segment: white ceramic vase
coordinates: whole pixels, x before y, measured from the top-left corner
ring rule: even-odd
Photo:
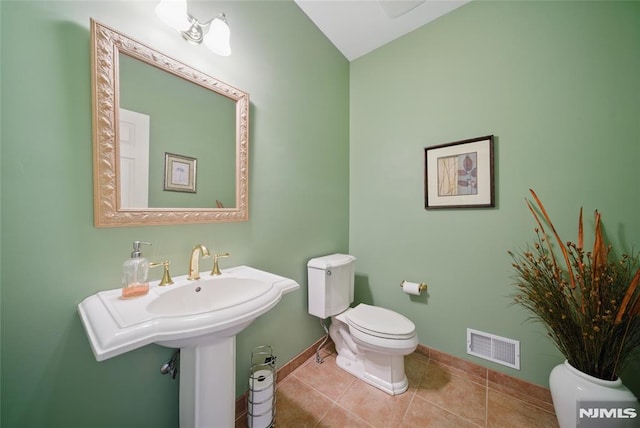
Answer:
[[[637,399],[631,391],[623,385],[620,378],[614,381],[606,381],[586,374],[573,367],[566,361],[562,364],[558,365],[550,372],[549,384],[555,411],[560,428],[576,428],[579,417],[577,403],[587,401],[612,401],[624,403],[634,402],[634,408],[638,409]],[[640,419],[640,415],[636,415],[636,422]]]

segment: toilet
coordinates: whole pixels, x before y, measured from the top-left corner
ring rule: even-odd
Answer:
[[[311,259],[308,263],[308,310],[311,315],[324,319],[331,317],[329,334],[335,345],[338,355],[336,360],[339,367],[366,382],[392,395],[401,394],[407,390],[408,382],[404,369],[404,356],[410,354],[416,349],[418,342],[415,326],[409,319],[389,309],[363,304],[351,308],[350,305],[354,300],[355,257],[344,254],[334,254]]]

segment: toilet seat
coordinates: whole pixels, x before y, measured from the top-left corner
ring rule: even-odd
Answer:
[[[405,340],[414,338],[416,336],[414,323],[402,315],[388,309],[364,304],[361,304],[346,312],[345,319],[349,326],[367,335],[385,339]]]

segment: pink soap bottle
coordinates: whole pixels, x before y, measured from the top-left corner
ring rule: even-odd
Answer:
[[[132,298],[142,296],[147,294],[149,290],[148,278],[149,266],[149,260],[141,255],[140,244],[152,245],[149,242],[133,241],[133,251],[130,258],[123,263],[122,288],[122,298]]]

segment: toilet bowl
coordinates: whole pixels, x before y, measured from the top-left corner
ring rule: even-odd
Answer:
[[[404,369],[404,356],[410,354],[416,349],[418,342],[414,324],[404,316],[387,309],[364,304],[360,304],[354,308],[350,308],[340,314],[332,317],[332,323],[329,330],[330,336],[334,342],[338,354],[336,361],[338,366],[362,380],[392,395],[396,395],[405,392],[408,387],[408,381]]]
[[[418,342],[415,326],[409,319],[400,314],[388,309],[365,304],[349,307],[354,299],[355,256],[343,254],[335,254],[312,259],[308,263],[309,285],[309,313],[323,319],[331,317],[329,332],[338,353],[336,360],[339,367],[368,383],[390,394],[395,395],[405,392],[408,387],[408,382],[404,369],[404,356],[410,354],[416,349]]]

